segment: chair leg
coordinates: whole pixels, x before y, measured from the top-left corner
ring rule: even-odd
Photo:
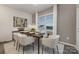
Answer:
[[[20,43],[18,46],[18,52],[20,48]]]
[[[33,47],[33,53],[34,51],[34,43],[32,43]]]
[[[24,48],[26,47],[23,47],[23,55],[24,53]]]
[[[42,46],[42,55],[43,53],[43,44]]]
[[[16,49],[17,51],[18,43],[18,42],[16,42]]]
[[[14,39],[14,45],[15,47],[15,42],[16,42]]]
[[[50,48],[48,48],[48,51],[50,55]]]
[[[55,52],[53,47],[53,49],[53,55]]]
[[[57,49],[58,54],[59,54],[58,45],[57,47],[56,45]]]

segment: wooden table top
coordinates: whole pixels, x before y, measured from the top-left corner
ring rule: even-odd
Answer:
[[[40,38],[44,35],[42,33],[34,32],[25,31],[21,31],[19,32],[27,35],[29,35]]]
[[[43,33],[36,32],[26,31],[11,31],[14,32],[20,32],[22,34],[31,35],[31,36],[39,38],[43,37]]]

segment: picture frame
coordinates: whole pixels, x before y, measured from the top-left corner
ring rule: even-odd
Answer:
[[[24,18],[13,16],[13,27],[27,27],[27,20],[28,19]]]

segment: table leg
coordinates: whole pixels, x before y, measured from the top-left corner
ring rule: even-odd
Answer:
[[[38,54],[40,54],[40,39],[38,37]]]
[[[12,31],[12,40],[14,40],[14,35]]]

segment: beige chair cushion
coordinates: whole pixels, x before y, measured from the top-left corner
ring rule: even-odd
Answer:
[[[34,42],[34,38],[33,37],[22,34],[20,34],[19,37],[19,44],[23,45],[24,46],[28,45]]]

